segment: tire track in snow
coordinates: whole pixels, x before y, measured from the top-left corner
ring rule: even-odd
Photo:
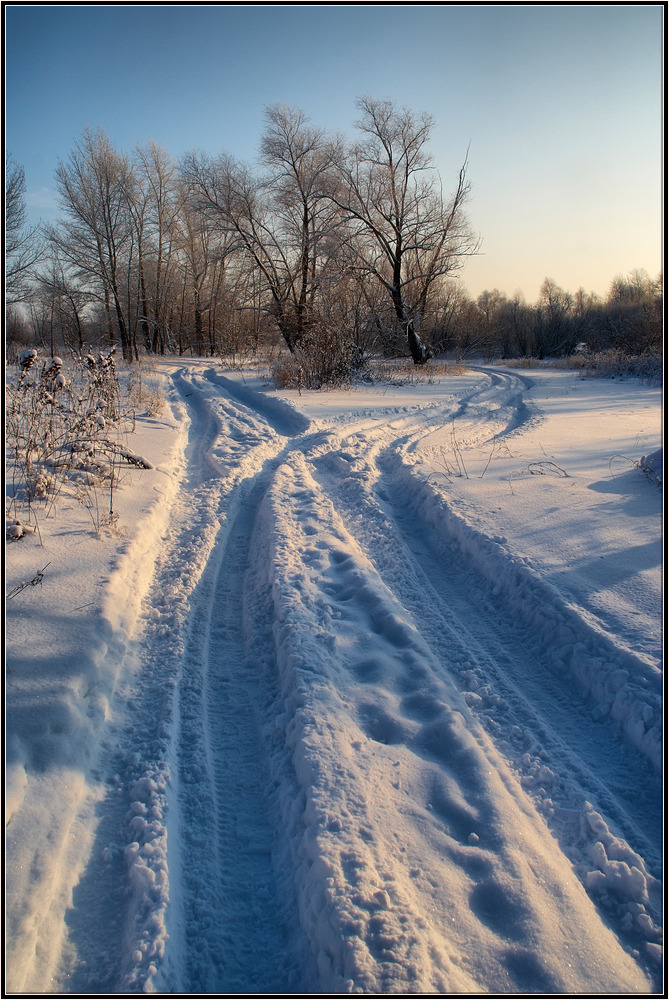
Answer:
[[[396,416],[391,419],[390,427],[398,431],[392,438],[377,433],[372,435],[368,444],[373,447],[373,440],[377,439],[376,449],[388,446],[401,453],[412,454],[420,443],[423,453],[430,453],[429,441],[434,432],[441,440],[444,426],[452,425],[453,447],[479,447],[513,434],[531,422],[541,419],[524,397],[533,384],[532,379],[512,373],[496,372],[474,366],[471,370],[480,373],[482,380],[467,391],[456,402],[434,403],[409,416]],[[439,443],[436,450],[438,455],[442,450],[443,445]]]
[[[250,566],[254,522],[267,485],[268,473],[260,473],[255,480],[240,487],[227,528],[211,558],[192,608],[192,626],[182,668],[178,746],[181,874],[184,968],[180,989],[190,993],[295,992],[300,973],[290,953],[289,936],[280,917],[295,906],[277,877],[272,854],[276,831],[266,791],[270,784],[259,709],[267,701],[266,674],[248,649],[249,609],[245,607],[244,579]]]
[[[215,521],[210,505],[195,505],[184,485],[172,503],[153,569],[131,637],[110,630],[109,653],[124,662],[95,774],[106,790],[97,807],[98,820],[93,847],[85,873],[74,890],[72,911],[68,914],[69,942],[53,985],[77,994],[155,991],[155,978],[162,974],[170,886],[167,867],[167,827],[169,789],[171,780],[170,749],[175,690],[183,651],[182,632],[187,616],[190,581],[196,579],[208,552],[208,537]],[[194,409],[189,438],[203,440],[212,425],[211,415],[203,405]],[[202,478],[208,480],[217,471],[203,463]],[[186,382],[177,378],[174,384],[185,393],[190,391]],[[182,562],[190,565],[189,575],[182,580]]]
[[[421,529],[398,504],[401,482],[387,465],[374,466],[379,453],[388,446],[409,452],[445,419],[474,421],[474,436],[489,435],[491,423],[501,426],[494,438],[513,432],[532,416],[522,397],[530,382],[510,375],[493,378],[467,395],[455,410],[439,406],[397,419],[380,432],[353,433],[344,450],[347,431],[300,436],[301,425],[275,413],[251,390],[229,392],[228,380],[206,373],[206,378],[220,391],[228,413],[239,412],[239,403],[250,424],[259,417],[269,419],[276,432],[291,439],[283,452],[286,458],[291,449],[311,455],[319,471],[318,481],[379,569],[382,576],[419,623],[436,654],[458,677],[472,707],[508,758],[513,761],[538,805],[550,802],[554,829],[559,833],[564,851],[577,861],[587,852],[582,824],[596,825],[602,818],[584,806],[584,789],[602,810],[649,859],[654,851],[633,817],[629,787],[612,794],[597,778],[597,754],[604,752],[605,739],[591,749],[581,737],[590,718],[584,709],[581,728],[574,728],[574,703],[566,701],[561,716],[563,731],[536,709],[539,702],[546,700],[546,680],[531,692],[533,665],[541,649],[528,659],[523,632],[481,626],[500,603],[490,598],[490,588],[481,578],[471,585],[469,596],[457,593],[463,578],[472,579],[468,565],[459,563],[451,578],[439,577],[440,585],[434,586],[436,563],[433,553],[420,544]],[[404,698],[398,710],[381,711],[372,703],[360,715],[360,723],[371,739],[396,744],[428,707],[417,695]],[[360,503],[361,497],[350,484],[375,481],[380,502]],[[390,558],[380,545],[370,545],[370,524],[380,510],[378,529],[394,551]],[[396,563],[398,545],[405,548],[407,571],[399,576],[384,571]],[[483,885],[471,904],[488,915],[487,890]],[[608,746],[609,763],[622,749],[615,737]],[[445,822],[453,822],[447,795],[442,807]],[[478,598],[478,625],[473,625],[472,597]],[[443,598],[441,591],[461,598],[454,606]],[[618,768],[621,777],[629,760],[623,752]],[[563,696],[553,685],[552,694],[558,707]],[[634,852],[623,846],[623,857],[634,860]],[[526,664],[524,678],[518,675],[519,660]],[[641,935],[633,931],[628,936],[634,945]],[[249,975],[239,966],[240,982]],[[361,514],[371,522],[360,528]],[[646,817],[656,822],[651,806]],[[341,486],[342,477],[349,483],[348,490]]]
[[[291,438],[306,432],[309,427],[309,420],[282,400],[257,392],[226,377],[208,368],[204,373],[204,377],[222,393],[236,403],[251,411],[256,417],[260,416],[273,428],[275,432],[283,437]]]
[[[212,412],[203,396],[186,376],[184,371],[180,370],[173,375],[174,384],[190,411],[194,431],[189,435],[188,458],[188,481],[192,487],[194,476],[199,483],[209,478],[219,478],[224,470],[212,455],[212,448],[222,432],[222,424],[220,418]]]
[[[414,513],[414,498],[390,470],[378,479],[385,514],[389,516],[404,546],[410,575],[416,578],[417,588],[412,599],[407,590],[403,594],[417,614],[434,616],[425,622],[430,635],[438,638],[445,630],[468,654],[473,668],[466,668],[471,680],[474,667],[479,669],[478,688],[492,682],[498,695],[503,695],[514,717],[508,727],[518,723],[532,727],[541,746],[554,746],[555,754],[564,761],[564,770],[574,778],[579,774],[583,785],[615,814],[646,854],[655,854],[654,865],[660,863],[657,853],[661,824],[661,804],[652,798],[652,790],[642,788],[633,776],[646,771],[644,756],[621,737],[620,730],[608,720],[593,723],[592,705],[574,698],[571,676],[557,673],[549,665],[550,660],[542,638],[537,639],[522,621],[518,627],[510,617],[500,617],[500,600],[487,579],[478,575],[456,544],[449,544]],[[598,765],[605,759],[608,775],[615,775],[619,785],[615,794],[597,777]],[[542,611],[549,620],[556,614],[548,603]],[[431,595],[430,603],[420,598],[425,592]],[[634,818],[641,813],[641,824]]]
[[[645,768],[642,757],[605,724],[593,725],[592,707],[573,699],[573,681],[555,675],[545,667],[545,651],[526,628],[499,619],[500,603],[487,580],[476,574],[455,545],[449,545],[419,517],[414,497],[406,491],[406,477],[398,478],[388,464],[376,483],[376,498],[367,495],[351,477],[343,488],[332,476],[332,467],[341,471],[341,455],[335,454],[317,459],[321,482],[330,474],[326,491],[339,498],[338,509],[384,578],[410,612],[423,623],[425,632],[441,651],[442,661],[449,662],[453,648],[460,650],[461,672],[471,679],[478,672],[477,689],[493,683],[498,699],[502,693],[517,715],[508,725],[529,724],[535,731],[539,743],[554,741],[557,754],[564,756],[565,770],[573,774],[584,766],[583,783],[606,800],[639,843],[658,863],[657,850],[646,837],[650,830],[656,843],[661,821],[661,804],[648,795],[644,801],[642,788],[628,776]],[[597,779],[597,764],[603,758],[621,781],[617,807],[607,788]],[[472,693],[471,702],[493,704],[496,696],[486,689],[481,696]],[[541,719],[541,705],[551,704],[552,720]],[[641,826],[631,818],[646,806]],[[543,610],[548,619],[552,614],[549,606]]]
[[[277,911],[272,904],[272,872],[268,870],[267,829],[259,812],[252,809],[264,780],[249,703],[237,690],[236,711],[223,701],[222,679],[215,674],[203,699],[201,664],[243,664],[237,632],[226,643],[217,624],[218,608],[204,589],[204,613],[211,619],[212,631],[198,634],[198,600],[206,578],[228,619],[234,621],[241,597],[231,583],[240,581],[239,568],[266,477],[257,472],[285,446],[261,414],[249,415],[224,406],[218,392],[184,369],[173,374],[174,386],[189,410],[190,422],[183,487],[173,503],[151,586],[143,603],[134,639],[125,648],[129,677],[119,695],[119,712],[103,742],[108,754],[100,775],[109,790],[99,805],[100,818],[89,865],[75,890],[73,913],[69,918],[71,947],[62,962],[58,982],[71,992],[180,992],[200,985],[244,989],[246,984],[289,983],[291,976],[284,940],[277,944]],[[180,841],[179,820],[192,805],[185,821],[193,858]],[[212,851],[215,847],[233,881],[220,880]],[[202,893],[189,895],[198,871],[203,877]],[[226,776],[220,769],[233,760],[240,766]],[[216,708],[228,713],[225,724],[217,721]],[[226,823],[233,839],[223,848]],[[237,866],[245,855],[249,864]]]
[[[208,369],[201,377],[179,383],[197,419],[190,450],[190,482],[196,504],[221,518],[222,526],[190,603],[178,689],[176,719],[173,736],[173,767],[176,775],[170,856],[173,904],[167,959],[169,986],[178,992],[292,992],[299,987],[299,967],[290,954],[296,940],[284,928],[298,926],[291,880],[276,869],[277,831],[268,795],[270,780],[260,710],[272,711],[272,643],[260,644],[247,591],[247,574],[254,575],[254,522],[289,432],[308,429],[308,421],[281,402],[264,406],[258,393],[241,393],[242,399],[231,398],[228,381]],[[215,504],[205,482],[212,471],[221,478],[219,498]]]
[[[492,402],[496,404],[496,409],[503,410],[510,410],[505,427],[493,437],[498,438],[508,435],[516,431],[526,424],[534,415],[525,399],[525,393],[534,386],[532,380],[526,376],[490,370],[471,366],[471,370],[479,371],[490,379],[490,386],[488,391],[483,391],[476,400],[477,404]],[[467,406],[463,413],[467,416]]]

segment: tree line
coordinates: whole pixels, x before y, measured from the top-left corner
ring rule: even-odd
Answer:
[[[437,354],[541,357],[572,352],[579,343],[596,350],[612,346],[631,352],[662,351],[661,284],[639,271],[615,280],[605,301],[581,291],[572,296],[547,278],[535,305],[492,289],[471,300],[457,277],[466,260],[480,249],[465,212],[469,189],[466,154],[448,197],[428,150],[434,119],[368,96],[359,100],[355,140],[347,141],[313,125],[302,111],[277,104],[266,109],[258,166],[243,165],[228,154],[191,153],[176,160],[152,141],[127,154],[116,150],[103,131],[86,129],[55,173],[61,215],[55,225],[29,229],[25,223],[25,178],[22,168],[9,159],[6,171],[6,321],[8,340],[36,339],[53,350],[63,345],[81,354],[90,344],[116,345],[129,363],[146,353],[187,352],[210,356],[253,352],[279,339],[292,358],[318,360],[316,380],[325,381],[335,372],[350,372],[366,353],[411,357],[418,366]]]

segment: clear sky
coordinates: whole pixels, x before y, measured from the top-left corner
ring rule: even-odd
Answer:
[[[87,126],[104,130],[120,151],[153,139],[176,157],[195,149],[253,161],[257,155],[265,106],[279,102],[304,110],[316,125],[353,135],[357,96],[370,95],[433,114],[436,122],[431,147],[446,192],[451,191],[469,147],[470,223],[482,239],[481,255],[468,261],[460,279],[472,296],[492,287],[536,301],[543,278],[549,276],[565,289],[606,293],[613,277],[641,267],[655,278],[663,261],[663,4],[275,5],[49,5],[5,3],[5,148],[25,168],[30,218],[52,220],[57,214],[53,172]]]

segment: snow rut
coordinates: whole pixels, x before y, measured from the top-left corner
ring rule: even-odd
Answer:
[[[161,982],[175,992],[293,992],[300,982],[299,962],[290,956],[297,947],[294,890],[278,865],[277,823],[272,810],[267,745],[262,733],[263,714],[272,718],[272,643],[256,626],[258,596],[248,590],[256,571],[256,519],[288,427],[305,427],[307,422],[277,406],[264,414],[229,400],[212,371],[189,383],[187,401],[201,422],[192,435],[191,480],[195,502],[221,525],[197,586],[190,599],[177,695],[172,754],[174,781],[169,857],[171,892],[170,938]],[[209,470],[219,469],[219,487],[205,488]],[[213,424],[218,430],[212,437],[206,432]]]
[[[70,925],[71,949],[63,956],[58,982],[72,992],[242,991],[249,983],[260,992],[280,984],[290,989],[293,973],[278,915],[290,906],[291,893],[277,889],[270,852],[273,829],[265,816],[266,781],[256,719],[254,663],[246,660],[243,618],[243,567],[251,547],[250,534],[267,479],[263,469],[281,449],[283,441],[263,417],[231,407],[201,379],[181,371],[174,376],[175,385],[189,411],[190,423],[183,488],[173,503],[149,590],[142,606],[133,641],[125,645],[127,683],[119,694],[125,710],[110,726],[103,746],[109,753],[102,766],[109,792],[99,806],[100,818],[90,862],[76,890]]]

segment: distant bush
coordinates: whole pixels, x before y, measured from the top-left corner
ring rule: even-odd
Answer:
[[[632,377],[639,378],[650,384],[663,384],[663,362],[661,357],[650,353],[630,354],[618,349],[609,350],[595,353],[579,353],[551,362],[552,367],[580,370],[584,377],[617,378]]]
[[[159,416],[165,406],[165,398],[155,378],[145,375],[142,369],[142,362],[128,366],[126,381],[127,400],[129,405],[151,417]]]
[[[653,385],[661,385],[663,380],[663,363],[662,358],[652,353],[630,354],[618,349],[611,349],[600,352],[588,352],[580,351],[565,357],[540,360],[534,357],[526,357],[500,360],[497,363],[505,367],[527,369],[534,368],[538,366],[579,371],[583,377],[600,378],[618,378],[635,377]]]
[[[369,376],[372,381],[396,385],[407,385],[432,384],[437,379],[450,376],[457,376],[465,374],[468,370],[466,365],[462,360],[446,361],[429,360],[425,365],[417,366],[411,361],[403,359],[395,362],[390,361],[378,361],[370,364]]]

